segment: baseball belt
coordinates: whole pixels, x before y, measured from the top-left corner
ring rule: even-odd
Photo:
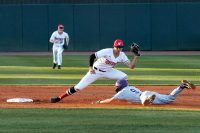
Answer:
[[[102,70],[100,69],[99,69],[96,67],[94,67],[94,69],[99,71],[102,72],[107,72]]]

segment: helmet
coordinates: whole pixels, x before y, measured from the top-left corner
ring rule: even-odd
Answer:
[[[123,48],[124,46],[123,41],[120,39],[116,39],[114,42],[114,47],[119,47]]]
[[[115,84],[116,88],[117,86],[116,92],[120,91],[121,90],[127,86],[128,86],[128,81],[125,79],[119,79],[121,80],[117,80]]]

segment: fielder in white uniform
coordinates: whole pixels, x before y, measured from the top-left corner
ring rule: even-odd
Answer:
[[[52,47],[53,53],[53,69],[57,68],[55,67],[58,66],[58,69],[61,69],[62,61],[62,54],[64,50],[63,45],[65,44],[65,40],[66,40],[66,44],[68,47],[69,41],[69,37],[67,33],[65,32],[64,31],[64,27],[61,23],[59,26],[58,24],[58,30],[53,32],[50,39],[50,42],[53,43],[53,49]]]
[[[195,85],[194,85],[186,80],[182,80],[182,84],[173,90],[169,95],[161,94],[160,94],[156,92],[150,91],[145,91],[143,92],[137,88],[133,86],[129,86],[127,80],[121,79],[123,80],[118,80],[115,85],[117,87],[116,92],[117,92],[113,97],[108,99],[102,100],[97,101],[96,103],[108,103],[114,100],[124,100],[135,103],[141,103],[142,105],[157,104],[167,104],[175,101],[176,97],[186,88],[187,89],[195,89]]]
[[[122,62],[123,63],[128,67],[132,69],[135,68],[136,64],[137,61],[139,56],[134,56],[132,60],[133,61],[130,61],[122,50],[124,46],[123,41],[119,39],[118,39],[114,41],[114,43],[113,48],[109,48],[103,49],[90,56],[90,60],[89,61],[90,65],[88,73],[84,76],[78,84],[73,87],[69,88],[66,92],[58,97],[55,97],[51,98],[51,102],[53,103],[58,102],[65,97],[71,95],[76,92],[79,91],[83,90],[86,87],[95,81],[100,78],[104,78],[116,80],[122,79],[126,79],[128,78],[126,74],[123,72],[119,70],[115,69],[115,67],[118,63]],[[97,59],[95,63],[94,62],[95,59]]]

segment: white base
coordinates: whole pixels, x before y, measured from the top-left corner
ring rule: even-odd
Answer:
[[[27,102],[33,102],[33,99],[25,98],[13,98],[11,99],[7,99],[7,102],[15,102],[19,103],[24,102],[22,103]]]

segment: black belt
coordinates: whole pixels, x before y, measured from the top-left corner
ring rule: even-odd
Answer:
[[[96,67],[94,67],[94,69],[99,71],[102,72],[107,72],[102,70],[100,69],[99,69]]]

